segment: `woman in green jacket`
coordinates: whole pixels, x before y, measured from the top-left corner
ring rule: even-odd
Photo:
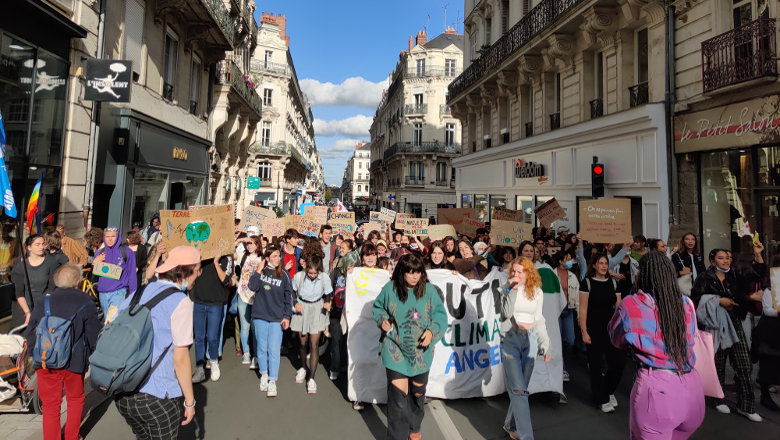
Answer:
[[[417,254],[411,253],[401,257],[397,264],[391,281],[384,286],[373,306],[374,319],[383,331],[383,337],[380,343],[382,361],[387,370],[388,392],[388,440],[421,439],[420,431],[424,413],[425,392],[433,359],[433,347],[442,338],[447,327],[447,314],[435,287],[428,282],[423,261]]]

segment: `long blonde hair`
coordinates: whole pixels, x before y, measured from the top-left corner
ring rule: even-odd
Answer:
[[[532,261],[524,257],[518,257],[509,262],[509,267],[508,278],[511,279],[514,274],[514,266],[518,265],[522,266],[526,275],[526,280],[524,288],[525,295],[528,300],[531,301],[535,298],[536,291],[541,288],[541,279],[539,274]]]

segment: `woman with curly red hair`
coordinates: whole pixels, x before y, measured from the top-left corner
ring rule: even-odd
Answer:
[[[507,283],[501,289],[501,325],[500,329],[502,353],[507,392],[510,398],[510,407],[503,427],[512,439],[534,440],[528,399],[529,395],[528,390],[536,356],[542,356],[545,362],[549,362],[551,358],[551,344],[542,312],[544,295],[541,288],[542,282],[538,272],[529,258],[519,257],[510,262]]]

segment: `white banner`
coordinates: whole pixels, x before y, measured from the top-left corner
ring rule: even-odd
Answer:
[[[483,280],[469,280],[448,270],[427,270],[429,280],[440,293],[448,315],[448,327],[442,340],[434,346],[434,357],[427,388],[427,395],[434,398],[451,399],[494,396],[506,392],[500,345],[500,322],[499,289],[506,281],[506,274],[495,269]],[[379,339],[382,333],[373,319],[372,306],[381,289],[391,279],[387,271],[374,269],[357,268],[347,277],[346,296],[346,308],[348,327],[347,341],[349,357],[348,394],[350,400],[375,403],[386,403],[386,374],[379,355]],[[562,393],[562,353],[558,317],[566,302],[562,294],[545,294],[543,307],[548,333],[552,341],[552,361],[548,363],[537,357],[529,389],[531,393],[550,391]]]

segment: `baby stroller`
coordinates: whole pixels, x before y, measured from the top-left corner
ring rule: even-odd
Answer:
[[[31,409],[37,414],[42,414],[41,403],[38,392],[36,375],[31,362],[28,362],[27,347],[26,341],[20,337],[27,325],[22,325],[11,330],[8,335],[0,335],[0,386],[0,413],[20,413],[27,412]]]

